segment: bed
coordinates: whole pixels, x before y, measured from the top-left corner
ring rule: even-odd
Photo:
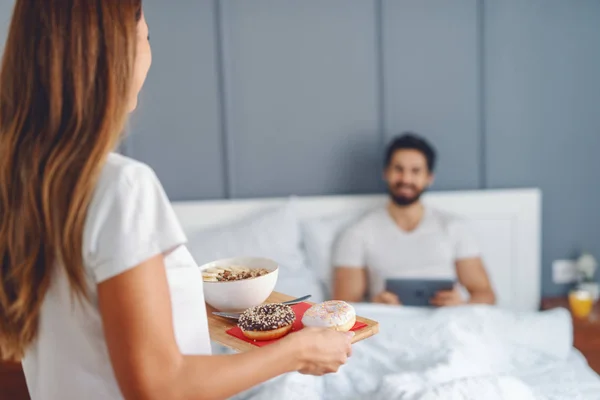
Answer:
[[[384,399],[600,399],[600,379],[588,366],[581,354],[572,347],[572,330],[570,316],[565,310],[539,312],[541,263],[540,259],[541,193],[535,189],[432,192],[423,197],[428,204],[462,216],[469,221],[481,247],[484,261],[498,297],[498,306],[474,306],[436,310],[384,306],[364,303],[354,304],[360,314],[380,321],[381,334],[355,345],[353,357],[338,373],[319,378],[293,373],[272,380],[236,397],[240,399]],[[331,285],[331,247],[342,230],[369,210],[385,204],[387,196],[377,195],[302,197],[217,201],[175,202],[174,208],[188,236],[190,250],[199,264],[231,256],[264,256],[277,260],[281,269],[276,290],[292,295],[312,294],[314,302],[329,298]],[[214,352],[228,351],[215,344]]]

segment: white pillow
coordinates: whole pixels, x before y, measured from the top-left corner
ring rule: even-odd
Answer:
[[[299,223],[295,213],[292,199],[283,205],[274,207],[226,225],[188,234],[188,248],[198,264],[201,265],[218,259],[242,256],[270,258],[278,263],[282,269],[298,270],[305,267],[302,249]]]
[[[314,272],[310,268],[305,268],[300,270],[294,271],[287,269],[282,269],[278,277],[277,283],[275,287],[275,291],[286,294],[293,297],[300,297],[305,295],[309,295],[313,296],[308,301],[319,303],[326,300],[326,293],[320,280]]]
[[[304,246],[309,266],[314,270],[328,292],[327,295],[331,295],[333,275],[332,256],[333,248],[337,239],[342,232],[360,218],[364,214],[363,210],[354,212],[335,215],[334,216],[309,219],[302,222],[301,226],[303,237]]]

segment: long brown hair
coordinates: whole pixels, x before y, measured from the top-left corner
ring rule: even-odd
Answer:
[[[82,259],[83,230],[87,211],[99,172],[108,153],[117,146],[126,118],[134,68],[137,23],[141,15],[141,0],[16,0],[0,71],[0,359],[19,360],[36,337],[40,310],[54,270],[59,266],[64,267],[73,293],[82,298],[87,297],[87,282]]]

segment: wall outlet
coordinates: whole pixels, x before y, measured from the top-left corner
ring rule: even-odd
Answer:
[[[555,260],[552,265],[552,273],[553,271],[552,279],[555,284],[566,284],[576,282],[578,277],[575,261],[569,260]]]

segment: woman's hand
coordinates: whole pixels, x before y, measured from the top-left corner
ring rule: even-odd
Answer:
[[[372,298],[372,302],[375,303],[385,304],[390,305],[401,305],[401,303],[397,295],[393,293],[386,291],[384,291]]]
[[[329,329],[305,328],[300,331],[289,335],[281,341],[288,346],[292,346],[299,350],[299,366],[298,371],[303,374],[319,376],[329,373],[337,372],[340,366],[346,363],[351,354],[351,342],[354,332],[339,332]]]

